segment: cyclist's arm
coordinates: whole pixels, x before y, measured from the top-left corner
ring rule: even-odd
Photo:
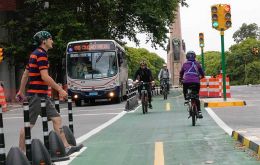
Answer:
[[[201,79],[205,77],[205,74],[200,64],[198,64],[198,69],[200,76]]]
[[[162,73],[162,69],[161,69],[158,75],[158,79],[159,81]]]

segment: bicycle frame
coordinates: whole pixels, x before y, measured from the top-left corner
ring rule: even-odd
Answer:
[[[192,89],[193,88],[189,89],[188,90],[187,96],[189,104],[188,110],[190,114],[189,118],[192,117],[192,125],[195,126],[197,118],[198,118],[198,108],[196,102],[198,98],[198,96],[193,93]]]
[[[148,111],[148,93],[149,83],[143,82],[142,81],[140,85],[141,89],[141,99],[143,114],[147,113]]]
[[[161,80],[164,82],[162,82],[162,86],[163,90],[162,88],[162,93],[164,97],[165,101],[167,99],[168,89],[167,81],[169,80],[166,79]]]

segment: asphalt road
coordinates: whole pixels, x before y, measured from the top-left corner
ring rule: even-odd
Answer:
[[[255,85],[255,86],[250,85],[252,86],[232,86],[231,89],[231,97],[233,98],[240,99],[246,101],[247,106],[239,107],[232,107],[216,108],[212,108],[215,113],[231,128],[234,130],[250,128],[259,128],[260,124],[260,94],[260,86]]]
[[[114,117],[118,114],[123,111],[125,106],[125,101],[120,104],[100,103],[94,105],[90,105],[86,106],[78,107],[73,106],[74,134],[75,138],[80,137]],[[24,126],[23,119],[23,111],[19,108],[19,109],[10,111],[3,113],[3,119],[5,137],[6,153],[8,153],[9,149],[13,146],[18,146],[19,134],[20,128]],[[35,127],[32,129],[31,134],[32,139],[37,138],[43,141],[42,122],[41,118],[38,118]],[[68,125],[68,113],[66,104],[61,104],[61,113],[63,125]],[[49,130],[53,129],[52,122],[48,122],[49,126]]]

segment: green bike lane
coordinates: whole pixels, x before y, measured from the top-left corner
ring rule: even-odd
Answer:
[[[187,107],[183,106],[183,96],[177,96],[181,93],[176,90],[172,92],[168,99],[164,101],[160,95],[153,98],[153,109],[149,110],[148,114],[143,115],[140,106],[134,113],[128,113],[114,123],[88,139],[83,143],[88,148],[74,159],[70,164],[75,165],[91,164],[92,165],[156,165],[199,165],[203,164],[226,165],[251,165],[260,164],[256,159],[252,157],[246,152],[236,147],[237,143],[217,125],[203,108],[203,119],[197,122],[195,127],[191,125],[191,119],[188,119]]]

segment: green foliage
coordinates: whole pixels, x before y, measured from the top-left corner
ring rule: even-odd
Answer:
[[[140,65],[138,64],[143,60],[145,60],[147,62],[148,68],[150,68],[152,72],[154,78],[157,79],[159,72],[163,65],[163,63],[165,63],[163,59],[156,54],[155,53],[151,53],[147,50],[143,48],[136,48],[126,47],[128,62],[129,74],[129,78],[134,78],[134,76],[135,72],[139,69]]]
[[[156,45],[163,46],[167,38],[168,27],[175,17],[174,11],[176,11],[179,3],[183,5],[187,6],[185,0],[173,0],[155,1],[145,0],[141,1],[123,0],[119,0],[115,1],[111,0],[77,0],[73,1],[65,0],[49,0],[49,8],[43,8],[45,0],[25,0],[25,4],[23,8],[19,10],[3,25],[1,27],[7,29],[10,37],[8,42],[4,44],[9,56],[15,57],[14,58],[12,65],[26,64],[28,60],[28,54],[34,49],[31,47],[32,41],[32,37],[37,31],[44,30],[48,31],[52,34],[54,41],[54,47],[49,53],[49,57],[51,65],[51,73],[61,73],[62,59],[64,55],[66,44],[70,41],[86,39],[114,39],[120,42],[125,37],[134,42],[139,43],[139,41],[136,37],[137,32],[152,33],[150,39],[152,46],[156,47]],[[54,75],[56,78],[58,75]]]
[[[259,28],[257,24],[255,23],[250,24],[248,25],[245,23],[243,23],[239,30],[238,30],[233,34],[233,38],[236,43],[239,43],[244,40],[248,38],[252,38],[256,39],[259,38]]]
[[[204,55],[205,69],[206,67],[205,74],[206,75],[213,76],[219,74],[221,67],[221,53],[216,51],[207,51],[209,52],[205,52]],[[197,59],[200,63],[201,61],[201,56],[197,56]]]
[[[230,48],[230,53],[227,59],[227,73],[231,74],[230,75],[230,77],[234,82],[234,84],[241,85],[241,84],[256,83],[254,82],[259,81],[258,74],[253,74],[252,69],[256,66],[260,60],[259,55],[254,55],[252,52],[252,48],[255,47],[260,47],[260,41],[256,40],[257,39],[248,38],[240,43],[232,46]],[[254,78],[256,81],[252,81]],[[254,63],[257,62],[256,64]]]

